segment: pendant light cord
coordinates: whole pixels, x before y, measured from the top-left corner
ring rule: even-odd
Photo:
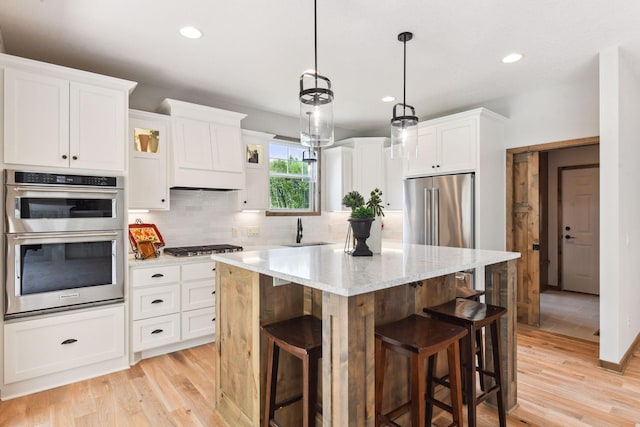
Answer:
[[[403,39],[404,51],[404,55],[403,76],[403,116],[406,116],[406,44],[407,40],[405,35]]]
[[[315,66],[314,64],[315,70],[315,86],[317,90],[318,84],[318,80],[317,75],[318,77],[317,56],[317,0],[314,0],[314,60]]]

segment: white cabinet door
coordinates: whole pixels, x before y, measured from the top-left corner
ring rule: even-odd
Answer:
[[[181,266],[182,274],[182,280],[185,281],[192,280],[205,279],[215,281],[215,261],[207,261],[201,262],[184,264]]]
[[[62,79],[49,77],[17,70],[5,67],[4,74],[4,163],[14,164],[63,167],[69,166],[69,81]]]
[[[130,110],[129,119],[129,132],[128,139],[129,165],[128,194],[129,208],[136,209],[169,210],[168,156],[169,142],[169,120],[167,116],[139,111]]]
[[[5,324],[4,329],[4,375],[5,383],[20,381],[120,357],[125,355],[124,322],[124,306],[112,307],[51,317]]]
[[[132,350],[136,352],[174,343],[180,341],[180,312],[175,314],[134,321],[132,325]]]
[[[125,171],[125,159],[126,131],[125,127],[127,111],[127,94],[123,91],[92,85],[70,82],[70,166],[74,168]]]
[[[150,285],[156,285],[179,282],[180,278],[180,265],[171,265],[169,266],[160,266],[131,269],[131,286],[135,288]]]
[[[332,149],[322,150],[323,157],[325,200],[324,205],[326,211],[342,211],[346,209],[342,205],[342,199],[345,194],[353,189],[353,181],[352,177],[353,173],[353,149],[348,147],[337,147]]]
[[[355,138],[353,157],[353,190],[357,191],[368,201],[371,191],[377,188],[385,192],[384,186],[385,182],[384,171],[384,151],[383,146],[384,142],[384,138]]]
[[[210,128],[211,148],[213,157],[212,168],[217,171],[239,173],[243,173],[243,147],[240,128],[237,127],[211,123]]]
[[[439,164],[437,149],[438,144],[437,139],[437,132],[435,126],[419,126],[418,133],[417,158],[411,158],[406,161],[406,176],[418,176],[437,173],[437,168]]]
[[[181,307],[182,311],[186,311],[196,309],[215,306],[215,283],[214,279],[208,279],[210,280],[200,281],[182,282],[182,288]]]
[[[477,118],[468,118],[470,119],[458,120],[444,124],[437,127],[438,153],[438,161],[437,168],[439,173],[460,172],[475,169],[476,165],[477,129]]]
[[[201,309],[184,312],[183,311],[181,320],[182,330],[182,339],[184,340],[198,337],[213,334],[215,333],[215,307],[210,307]]]
[[[181,293],[179,284],[166,285],[139,289],[134,289],[132,295],[132,314],[133,320],[137,320],[152,317],[175,313],[180,311],[180,295]]]
[[[269,182],[269,142],[275,135],[247,130],[242,130],[242,135],[243,149],[246,154],[241,157],[244,159],[245,181],[245,189],[238,191],[238,210],[268,210],[270,205]]]
[[[383,201],[385,209],[390,210],[401,210],[403,206],[403,159],[391,159],[390,152],[390,146],[385,149],[384,161],[385,159],[385,188],[383,191]]]
[[[212,170],[213,164],[210,123],[204,121],[181,118],[176,118],[173,123],[175,129],[174,133],[175,137],[174,145],[175,159],[179,168],[189,169]]]

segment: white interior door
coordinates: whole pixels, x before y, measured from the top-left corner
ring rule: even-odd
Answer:
[[[599,167],[587,167],[583,168],[561,170],[561,213],[562,217],[561,226],[562,250],[561,283],[564,290],[595,294],[599,294]]]

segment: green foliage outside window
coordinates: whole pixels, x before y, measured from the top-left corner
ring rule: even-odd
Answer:
[[[270,209],[301,210],[309,210],[311,205],[310,200],[311,194],[309,181],[304,179],[308,176],[307,165],[301,161],[302,153],[301,149],[278,144],[272,151],[273,155],[270,154],[269,166],[270,176],[270,183],[269,187],[270,195]],[[286,158],[282,158],[284,152],[286,152]]]

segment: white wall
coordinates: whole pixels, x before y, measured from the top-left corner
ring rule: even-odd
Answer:
[[[589,74],[583,78],[560,86],[551,87],[511,97],[497,99],[483,104],[487,108],[509,118],[506,125],[505,134],[505,148],[511,148],[595,136],[599,135],[599,113],[598,82],[596,74]]]
[[[607,190],[601,192],[601,220],[600,224],[601,240],[601,273],[600,326],[601,332],[600,359],[616,363],[620,361],[640,330],[640,310],[636,309],[640,298],[640,288],[638,284],[637,265],[640,258],[640,227],[637,220],[637,214],[640,210],[640,170],[637,166],[637,161],[640,156],[640,119],[640,82],[632,67],[631,60],[616,46],[600,53],[600,120],[601,126],[600,139],[601,149],[600,158],[601,170],[600,187]]]
[[[550,151],[548,155],[548,237],[549,254],[548,279],[546,284],[558,287],[558,202],[557,204],[558,190],[559,168],[569,166],[595,164],[599,163],[599,146],[586,146],[584,147],[576,147]]]

